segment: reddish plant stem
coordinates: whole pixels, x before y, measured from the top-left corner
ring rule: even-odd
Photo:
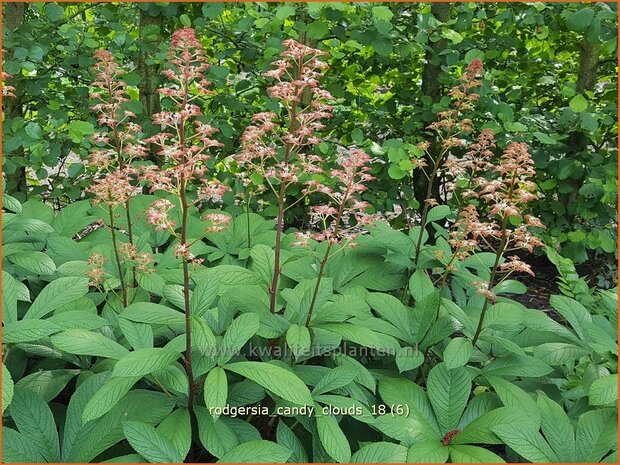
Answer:
[[[273,276],[271,285],[269,289],[270,299],[270,309],[271,313],[275,313],[277,304],[277,294],[279,277],[281,270],[280,264],[281,248],[281,241],[284,224],[285,198],[287,183],[281,180],[278,196],[278,209],[276,229],[276,238]],[[289,113],[289,130],[292,134],[297,128],[297,102],[293,100]],[[289,162],[292,153],[292,145],[287,142],[285,148],[284,160],[285,164]],[[299,63],[297,69],[297,80],[300,77],[303,63]],[[299,93],[297,92],[298,86],[295,84],[295,94]]]
[[[313,296],[311,302],[306,320],[305,326],[309,328],[316,301],[322,278],[324,274],[324,270],[330,256],[331,249],[333,244],[330,242],[327,247],[326,251],[322,260],[321,261],[318,274],[317,283],[313,292]],[[336,218],[336,223],[334,231],[334,237],[337,237],[340,227],[341,220],[350,192],[351,186],[348,186],[343,196]]]
[[[125,164],[122,155],[121,141],[118,132],[118,126],[115,122],[113,129],[117,159],[120,170],[124,169]],[[129,199],[125,203],[128,238],[130,244],[133,245],[133,234],[132,221],[131,217]],[[132,268],[132,287],[136,287],[137,283],[136,273],[135,268]],[[108,95],[111,104],[112,89],[111,81],[108,81]]]
[[[184,360],[185,369],[188,380],[188,410],[191,418],[194,418],[194,398],[195,386],[193,372],[192,356],[191,352],[192,348],[191,318],[190,299],[190,281],[188,261],[188,257],[184,255],[182,264],[183,272],[183,288],[184,306],[185,326],[186,334],[185,341],[186,345],[185,349]],[[181,235],[181,245],[187,246],[187,231],[189,207],[186,190],[188,181],[183,174],[179,182],[179,194],[182,212]],[[183,85],[183,99],[182,108],[186,108],[188,103],[189,91],[188,73],[185,71]],[[186,143],[185,124],[185,119],[181,118],[179,122],[179,147],[184,148]],[[188,457],[189,462],[193,462],[194,452],[191,446]],[[185,63],[186,70],[191,65],[188,57]],[[186,155],[183,155],[182,162],[187,163]]]
[[[501,235],[500,244],[497,250],[495,260],[487,286],[488,291],[492,291],[498,268],[508,243],[507,225],[509,218],[508,214],[504,213],[502,220],[501,227],[502,237]],[[472,345],[475,345],[478,340],[483,328],[484,320],[491,300],[487,294],[484,301],[476,331],[472,340]],[[512,173],[510,188],[508,195],[508,199],[512,199],[516,182],[516,172]]]
[[[128,302],[128,294],[127,287],[124,280],[118,245],[115,228],[114,219],[114,215],[112,207],[109,204],[108,208],[110,220],[110,227],[112,243],[116,262],[120,280],[123,300],[123,306],[127,308]]]

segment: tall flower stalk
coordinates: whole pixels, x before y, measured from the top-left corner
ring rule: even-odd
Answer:
[[[471,234],[474,239],[481,238],[487,247],[494,251],[496,256],[488,281],[475,283],[478,293],[485,297],[479,320],[472,342],[474,344],[478,341],[489,305],[494,302],[496,297],[493,291],[496,279],[500,273],[504,273],[504,280],[511,272],[526,272],[533,275],[531,268],[516,255],[509,256],[507,261],[503,262],[506,253],[526,250],[531,253],[535,247],[543,245],[542,241],[532,232],[532,228],[545,228],[540,219],[526,213],[528,203],[538,199],[537,188],[532,179],[535,174],[534,165],[525,143],[512,142],[505,149],[491,179],[480,178],[477,186],[480,199],[488,205],[485,213],[489,221],[471,226]],[[495,238],[499,245],[494,244],[485,237]]]
[[[210,232],[223,229],[230,219],[227,215],[216,213],[207,214],[204,218],[208,223],[201,237],[188,237],[188,221],[190,210],[200,202],[209,201],[220,202],[227,188],[217,180],[209,177],[206,162],[210,157],[209,150],[223,145],[211,137],[217,129],[201,121],[202,111],[196,103],[199,99],[211,94],[203,74],[209,67],[203,47],[196,37],[193,29],[187,28],[176,31],[173,35],[168,55],[170,65],[162,73],[168,78],[169,84],[159,89],[159,93],[171,102],[171,111],[164,111],[153,116],[153,120],[163,131],[145,141],[161,148],[158,153],[165,158],[162,166],[152,165],[144,168],[141,178],[151,186],[151,192],[164,191],[177,198],[180,211],[181,225],[170,218],[170,212],[175,206],[170,200],[162,198],[154,202],[147,211],[147,223],[168,232],[176,239],[175,256],[181,260],[183,273],[183,293],[186,333],[186,344],[184,363],[188,381],[188,409],[193,413],[195,385],[191,355],[192,339],[190,320],[190,264],[201,262],[191,253],[191,246]]]
[[[472,121],[463,117],[464,113],[471,110],[480,96],[472,90],[481,85],[479,78],[483,72],[482,62],[476,58],[468,67],[457,85],[452,88],[449,94],[452,98],[452,108],[446,111],[438,113],[439,120],[431,124],[427,127],[435,132],[437,141],[440,145],[439,153],[435,156],[430,153],[431,143],[423,142],[418,145],[426,153],[426,157],[433,163],[429,170],[424,169],[427,165],[424,159],[417,160],[413,167],[421,168],[428,181],[428,186],[421,214],[420,229],[416,242],[414,260],[414,268],[418,269],[424,233],[426,228],[429,209],[439,203],[433,198],[432,193],[437,177],[452,149],[465,146],[465,141],[458,136],[472,131]]]
[[[286,191],[290,186],[307,181],[313,173],[322,173],[321,157],[309,153],[310,149],[321,142],[316,132],[324,128],[321,120],[332,117],[332,107],[325,102],[334,99],[328,92],[320,88],[318,80],[327,66],[320,58],[324,52],[304,45],[292,39],[283,41],[285,49],[273,64],[275,68],[265,73],[266,77],[276,79],[277,83],[267,89],[270,96],[280,102],[282,109],[282,116],[269,112],[256,114],[252,119],[254,123],[247,128],[242,137],[242,150],[236,157],[239,164],[248,172],[252,171],[260,174],[275,196],[277,205],[275,256],[272,282],[269,288],[271,313],[275,313],[277,309],[277,297],[279,278],[281,271],[280,260],[282,235],[284,228],[284,218],[286,211],[301,201],[311,192],[306,189],[303,195],[292,204],[287,205]]]
[[[297,233],[297,240],[294,245],[304,246],[309,244],[310,239],[328,244],[321,259],[317,257],[319,264],[317,282],[315,286],[305,322],[306,327],[310,326],[312,317],[321,283],[329,259],[347,246],[355,245],[354,240],[358,232],[365,226],[375,221],[378,217],[367,213],[370,204],[360,200],[359,195],[367,189],[366,183],[375,178],[369,174],[370,168],[370,157],[360,149],[350,149],[347,154],[337,160],[339,167],[329,171],[329,179],[338,180],[338,186],[334,189],[314,181],[308,184],[307,190],[321,193],[329,196],[329,203],[311,207],[310,216],[310,225],[316,228],[318,232],[308,233]],[[333,251],[335,244],[341,244],[340,249]]]
[[[99,50],[94,54],[96,62],[93,68],[95,79],[92,84],[96,91],[90,93],[90,98],[97,103],[90,108],[98,114],[98,122],[101,127],[106,127],[106,132],[96,132],[92,138],[97,147],[90,153],[89,164],[97,170],[96,176],[111,176],[108,185],[118,180],[122,183],[135,174],[132,164],[135,159],[146,157],[147,151],[140,139],[142,132],[142,127],[131,120],[137,116],[132,112],[127,110],[124,105],[130,100],[127,91],[128,84],[121,79],[125,72],[109,51]],[[124,282],[119,254],[112,205],[107,202],[113,246],[122,284],[124,305],[127,305],[127,287]],[[134,244],[132,221],[129,199],[127,195],[122,204],[125,210],[128,240],[130,244]],[[137,285],[136,280],[135,268],[132,267],[133,286]]]

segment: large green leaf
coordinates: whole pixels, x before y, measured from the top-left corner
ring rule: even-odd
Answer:
[[[472,355],[473,349],[471,341],[466,338],[459,337],[451,340],[445,349],[443,355],[446,368],[451,369],[466,365]]]
[[[25,252],[20,252],[10,255],[9,259],[12,263],[25,269],[28,271],[37,275],[52,275],[56,270],[56,266],[53,260],[49,256],[42,252],[34,251],[23,251]]]
[[[282,419],[280,419],[277,426],[276,433],[277,442],[292,451],[292,455],[287,461],[295,463],[304,463],[308,462],[308,457],[305,449],[301,441]]]
[[[63,330],[60,327],[46,320],[21,320],[12,323],[6,324],[3,329],[3,343],[22,343],[35,341]]]
[[[196,406],[195,411],[198,424],[199,434],[200,441],[207,451],[216,457],[221,457],[228,452],[235,448],[240,442],[238,437],[228,424],[224,422],[221,418],[215,421],[207,408],[200,406]]]
[[[181,463],[182,459],[179,453],[171,442],[160,433],[152,426],[138,421],[137,421],[127,421],[123,423],[123,430],[126,438],[135,451],[152,463]]]
[[[65,277],[61,277],[51,282],[41,291],[25,314],[24,319],[36,319],[41,318],[63,305],[78,299],[88,293],[89,278]]]
[[[470,445],[452,445],[450,448],[450,457],[452,463],[503,463],[506,461],[496,454],[484,448]]]
[[[10,373],[6,367],[3,362],[2,367],[2,413],[4,414],[5,410],[8,408],[12,401],[14,393],[14,384]]]
[[[551,463],[558,462],[558,458],[549,445],[538,431],[529,427],[521,425],[508,425],[504,424],[493,427],[492,429],[507,445],[524,458],[529,461],[535,463]]]
[[[610,449],[616,447],[618,430],[616,409],[601,409],[587,412],[582,415],[578,421],[576,433],[576,449],[578,461],[594,463],[600,461]]]
[[[134,322],[161,325],[185,325],[185,318],[183,313],[166,306],[159,304],[147,302],[139,302],[130,305],[124,309],[120,316]]]
[[[84,423],[100,417],[112,409],[130,390],[141,377],[117,377],[110,379],[94,393],[84,408],[82,415],[82,419]]]
[[[57,428],[50,408],[40,396],[26,389],[15,389],[14,396],[10,408],[10,413],[12,418],[20,432],[24,437],[36,443],[35,449],[44,457],[46,462],[58,462],[60,459],[60,448]]]
[[[440,426],[444,434],[456,427],[461,416],[464,410],[471,391],[471,379],[469,374],[465,368],[461,367],[452,369],[448,369],[445,363],[441,363],[432,368],[428,376],[428,396]]]
[[[592,405],[606,405],[618,402],[618,373],[595,380],[591,385],[588,391],[589,403]]]
[[[227,376],[225,370],[219,367],[214,367],[208,374],[204,383],[204,400],[207,408],[213,408],[217,407],[221,408],[225,406],[228,398],[228,385]],[[214,420],[218,420],[219,414],[215,412],[212,413]]]
[[[126,355],[118,361],[113,370],[113,376],[118,377],[140,377],[165,368],[178,359],[180,355],[178,352],[167,349],[159,348],[146,348],[142,349],[138,349]]]
[[[291,372],[279,366],[273,364],[262,362],[239,362],[230,364],[224,366],[225,369],[241,375],[259,384],[284,399],[296,404],[303,405],[313,405],[312,398],[308,389],[301,379]]]
[[[404,446],[388,442],[375,442],[362,447],[355,453],[351,456],[351,463],[405,463],[407,460],[407,450]]]
[[[407,463],[445,463],[447,460],[450,452],[450,448],[444,445],[437,439],[433,440],[428,440],[419,442],[410,447],[408,451],[407,458]]]
[[[287,448],[279,444],[270,441],[262,440],[256,440],[243,443],[233,449],[222,456],[217,463],[286,463],[292,452]]]
[[[328,455],[333,458],[336,462],[343,463],[349,462],[351,458],[351,449],[348,440],[340,427],[336,418],[332,415],[326,415],[320,414],[316,416],[316,425],[320,441]]]
[[[570,419],[562,407],[550,399],[542,393],[538,393],[537,404],[541,412],[541,428],[546,440],[561,462],[569,462],[575,458],[575,433]]]
[[[258,331],[260,323],[259,315],[255,313],[247,313],[239,316],[232,322],[226,331],[222,340],[218,351],[219,355],[218,361],[222,366],[238,353],[253,335]]]
[[[191,443],[192,439],[190,414],[187,408],[180,408],[175,410],[162,421],[156,428],[158,433],[172,444],[175,448],[182,460],[187,456],[191,447]]]
[[[310,333],[307,327],[294,324],[289,327],[286,336],[287,343],[293,354],[297,357],[301,355],[307,355],[311,345],[311,340]]]
[[[330,370],[330,371],[319,380],[312,391],[312,395],[315,396],[341,388],[350,384],[355,379],[358,374],[358,370],[349,366],[340,366]]]
[[[35,440],[10,428],[2,426],[2,440],[3,444],[2,451],[2,459],[3,463],[44,463],[46,459],[38,450],[39,446]]]
[[[128,350],[116,342],[100,333],[86,330],[77,329],[73,329],[58,333],[52,336],[52,344],[58,349],[71,354],[96,356],[116,359],[120,359],[128,354]]]
[[[348,323],[330,323],[320,325],[320,329],[325,329],[340,335],[344,339],[358,344],[367,347],[392,353],[396,351],[401,347],[395,338],[384,334],[380,334],[365,327]]]

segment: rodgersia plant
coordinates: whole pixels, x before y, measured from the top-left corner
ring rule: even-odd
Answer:
[[[146,211],[146,221],[157,229],[167,231],[177,240],[173,254],[182,261],[183,279],[183,298],[185,314],[186,346],[184,362],[188,380],[188,410],[193,411],[195,385],[192,364],[192,336],[190,324],[190,263],[200,263],[192,253],[192,245],[203,238],[208,233],[224,229],[230,219],[226,214],[210,213],[203,216],[207,224],[201,237],[188,237],[188,220],[190,212],[199,202],[221,202],[227,187],[209,176],[207,164],[210,150],[223,145],[211,137],[218,130],[199,119],[203,114],[199,105],[201,99],[213,93],[208,89],[209,82],[205,80],[204,73],[209,67],[205,52],[193,29],[186,28],[174,32],[168,54],[169,66],[162,72],[168,79],[168,85],[159,89],[159,93],[171,102],[171,109],[154,115],[153,120],[163,131],[145,141],[160,147],[158,154],[164,158],[163,166],[150,165],[144,168],[140,178],[150,186],[151,192],[164,191],[178,200],[178,206],[166,198],[157,199]],[[175,207],[180,209],[180,225],[171,218],[171,212]]]
[[[283,42],[285,49],[278,60],[273,63],[274,69],[263,74],[278,81],[275,85],[268,88],[269,95],[280,102],[282,109],[281,116],[271,112],[259,113],[253,116],[253,124],[246,129],[242,137],[242,149],[235,159],[244,170],[243,177],[253,172],[258,173],[276,196],[277,208],[275,257],[273,279],[269,290],[270,296],[270,309],[273,314],[276,310],[279,277],[281,272],[280,262],[282,233],[284,229],[284,216],[286,211],[299,202],[312,191],[311,186],[312,175],[323,172],[322,165],[322,158],[311,153],[312,147],[322,142],[317,132],[325,128],[321,121],[332,116],[332,107],[326,102],[334,99],[330,93],[319,87],[319,79],[327,66],[320,58],[325,52],[304,45],[292,39],[288,39]],[[287,204],[287,190],[291,185],[306,184],[305,193],[292,204]]]

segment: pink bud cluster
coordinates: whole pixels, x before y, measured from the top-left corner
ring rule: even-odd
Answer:
[[[253,124],[248,126],[241,139],[241,150],[235,159],[247,172],[254,171],[262,175],[273,189],[274,183],[282,183],[284,189],[291,184],[302,182],[309,175],[323,172],[321,165],[323,161],[321,157],[307,153],[309,148],[322,142],[317,132],[325,128],[321,120],[332,117],[332,106],[325,102],[334,100],[330,93],[319,87],[319,80],[327,66],[320,58],[325,53],[317,49],[306,46],[292,39],[283,41],[285,48],[278,60],[273,63],[274,69],[263,74],[278,81],[275,85],[267,89],[271,97],[280,101],[286,113],[287,124],[278,123],[279,117],[276,113],[270,112],[258,113],[252,117]]]
[[[106,170],[112,167],[116,166],[121,168],[135,159],[147,157],[146,147],[140,139],[142,132],[141,126],[130,120],[137,116],[132,112],[124,109],[124,104],[130,100],[127,91],[129,85],[121,79],[125,72],[109,51],[97,50],[94,55],[96,62],[93,68],[95,79],[93,83],[94,91],[90,93],[90,98],[97,102],[90,108],[98,114],[98,125],[109,128],[107,132],[97,132],[91,138],[92,142],[100,146],[92,152],[88,163],[99,170]]]
[[[312,206],[310,212],[310,225],[318,231],[310,233],[301,232],[296,234],[297,240],[294,245],[301,246],[308,245],[310,239],[331,243],[344,242],[354,246],[353,240],[363,227],[379,219],[379,215],[366,213],[372,205],[360,199],[360,194],[368,189],[366,184],[375,178],[369,174],[371,159],[364,151],[354,148],[338,159],[339,168],[332,169],[329,174],[330,179],[339,180],[336,189],[316,182],[311,182],[308,189],[327,195],[329,199],[329,203]]]
[[[146,142],[159,147],[158,154],[164,158],[163,166],[150,165],[142,168],[140,179],[150,186],[150,192],[164,191],[179,197],[185,213],[190,206],[202,201],[221,203],[229,187],[210,176],[207,163],[210,158],[209,150],[224,146],[212,136],[219,130],[203,121],[204,116],[197,100],[212,93],[208,88],[210,84],[205,78],[204,73],[209,67],[205,51],[192,28],[183,28],[173,34],[168,54],[168,67],[162,72],[169,82],[157,91],[172,102],[171,108],[154,115],[153,122],[161,127],[161,132],[147,139]],[[173,204],[169,200],[159,199],[148,208],[146,214],[147,222],[159,230],[166,230],[174,235],[177,224],[169,217]],[[223,215],[210,218],[206,233],[223,230],[228,223],[228,216]],[[176,246],[175,255],[186,260],[195,261],[188,244],[182,242]],[[187,193],[191,188],[194,193],[190,202],[187,197]]]
[[[105,279],[105,272],[103,266],[107,261],[103,255],[99,253],[93,253],[89,256],[87,264],[91,267],[87,272],[87,275],[90,279],[89,285],[97,287],[103,283]]]
[[[126,261],[133,261],[136,271],[143,273],[150,273],[155,270],[150,266],[155,262],[151,254],[147,252],[138,252],[136,246],[130,243],[122,243],[119,249],[120,252],[124,257]]]
[[[129,166],[122,169],[119,168],[106,174],[105,176],[94,180],[89,187],[84,190],[94,194],[93,204],[105,203],[109,208],[114,209],[127,203],[131,197],[140,193],[140,188],[134,184],[133,176],[137,172]]]
[[[461,161],[452,160],[448,168],[457,176],[463,176],[468,180],[467,186],[459,191],[457,184],[451,184],[463,199],[476,202],[477,206],[472,203],[465,205],[450,234],[450,242],[459,258],[464,258],[479,247],[489,248],[501,255],[519,250],[525,250],[531,253],[535,247],[543,246],[542,242],[532,230],[545,228],[540,219],[527,213],[528,204],[539,198],[535,184],[531,180],[535,173],[534,164],[524,143],[513,142],[508,145],[498,160],[493,159],[493,134],[488,130],[484,130]],[[507,261],[498,265],[498,272],[524,272],[534,275],[532,268],[515,255],[511,255]],[[488,289],[484,289],[479,291],[486,296],[492,292]],[[515,221],[519,222],[512,226]]]

